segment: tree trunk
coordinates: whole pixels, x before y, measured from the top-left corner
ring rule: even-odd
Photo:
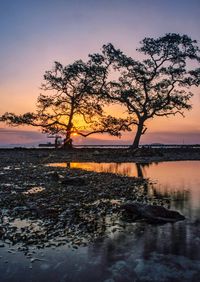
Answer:
[[[64,143],[62,147],[62,148],[67,150],[72,149],[73,145],[72,147],[72,139],[71,139],[64,141]]]
[[[64,149],[68,149],[66,150],[72,149],[72,145],[71,132],[73,125],[72,121],[74,113],[74,108],[73,99],[71,103],[71,110],[68,123],[66,133],[66,137],[64,141],[63,148]]]
[[[135,149],[139,147],[139,144],[143,129],[144,122],[143,124],[143,122],[139,122],[137,129],[137,130],[134,140],[133,144],[131,146],[132,149]]]
[[[71,133],[71,129],[69,129],[66,135],[65,141],[64,139],[63,149],[72,149],[72,144]]]

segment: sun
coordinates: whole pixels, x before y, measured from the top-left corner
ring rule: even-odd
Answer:
[[[78,134],[76,133],[72,133],[72,136],[78,136]]]

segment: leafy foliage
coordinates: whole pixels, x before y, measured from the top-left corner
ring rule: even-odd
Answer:
[[[86,64],[80,60],[64,67],[61,63],[55,62],[54,69],[45,73],[44,78],[44,82],[42,85],[42,90],[44,90],[44,94],[40,94],[37,101],[37,113],[26,113],[22,115],[16,115],[12,113],[5,113],[1,118],[1,120],[12,126],[16,126],[25,124],[40,127],[44,133],[55,134],[60,134],[65,136],[65,142],[67,145],[70,141],[71,137],[74,133],[85,137],[95,133],[102,133],[106,132],[115,136],[121,136],[121,131],[126,130],[130,130],[131,119],[118,119],[111,116],[106,116],[103,107],[105,103],[102,98],[100,100],[98,93],[100,93],[103,87],[105,78],[107,77],[108,70],[108,66],[102,66],[101,64],[100,57],[91,54],[90,59]],[[50,92],[49,96],[46,92]]]
[[[127,108],[129,114],[134,116],[137,126],[137,130],[133,146],[138,147],[141,135],[146,131],[145,121],[156,116],[166,116],[179,114],[183,115],[184,110],[191,109],[190,99],[193,95],[188,89],[194,85],[198,86],[200,81],[200,68],[190,70],[189,65],[191,61],[195,61],[198,65],[200,61],[200,51],[195,40],[190,39],[187,35],[171,34],[166,35],[157,39],[149,38],[145,38],[141,43],[141,47],[137,50],[144,55],[145,59],[141,61],[135,60],[127,56],[120,51],[115,49],[113,45],[104,46],[108,56],[110,55],[114,63],[114,68],[118,70],[120,74],[117,81],[110,82],[107,88],[107,95],[109,99],[123,103]],[[115,58],[113,60],[113,54],[115,54]],[[110,52],[111,46],[113,50]]]
[[[183,115],[185,110],[191,110],[191,104],[190,100],[193,94],[190,90],[192,86],[199,86],[200,82],[200,67],[195,68],[194,65],[200,63],[200,51],[195,40],[193,40],[186,35],[182,35],[170,33],[156,39],[152,38],[144,38],[138,51],[143,55],[144,59],[139,61],[125,55],[121,50],[117,49],[111,44],[104,45],[101,53],[89,55],[89,59],[86,63],[81,60],[76,61],[72,64],[65,66],[56,61],[53,70],[47,71],[44,76],[44,82],[41,87],[44,93],[39,95],[37,103],[37,112],[20,115],[16,115],[12,113],[5,113],[0,119],[8,124],[15,126],[22,124],[26,124],[41,127],[44,133],[61,134],[65,136],[66,144],[71,139],[71,135],[75,133],[85,137],[95,133],[101,133],[106,132],[115,136],[121,136],[121,131],[131,130],[131,125],[136,125],[137,129],[133,145],[133,147],[138,147],[141,135],[147,130],[145,122],[157,116],[166,116],[179,114]],[[124,119],[107,116],[104,111],[104,106],[112,103],[119,103],[126,106],[127,111],[129,118]],[[118,77],[114,80],[112,77],[113,73]]]

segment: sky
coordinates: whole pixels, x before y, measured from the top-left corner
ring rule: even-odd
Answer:
[[[0,0],[0,60],[1,64],[0,71],[0,115],[8,111],[18,114],[30,111],[34,111],[37,97],[39,94],[44,72],[51,69],[55,60],[67,65],[78,59],[86,60],[89,53],[99,52],[103,44],[111,42],[116,47],[122,49],[127,55],[137,58],[136,48],[144,37],[158,37],[170,32],[186,34],[200,42],[200,0],[96,0]],[[185,117],[156,118],[148,122],[148,131],[142,138],[142,143],[200,143],[200,90],[194,87],[193,91],[195,94],[192,100],[193,108],[190,112],[185,113]],[[31,143],[31,135],[34,143],[45,139],[42,135],[31,128],[31,132],[27,133],[28,128],[8,128],[0,123],[0,144],[19,143]],[[132,141],[134,133],[125,133],[121,139],[116,139],[110,142],[124,143]],[[109,142],[111,137],[105,135],[92,137],[88,142]],[[75,141],[79,143],[85,142],[80,138]]]

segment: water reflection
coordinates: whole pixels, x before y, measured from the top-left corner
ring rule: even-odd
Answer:
[[[65,246],[54,249],[34,250],[36,257],[44,258],[44,262],[36,262],[32,265],[33,269],[29,269],[30,262],[18,253],[14,254],[8,253],[6,249],[2,251],[1,256],[10,263],[7,264],[0,260],[0,275],[1,281],[24,281],[24,277],[30,278],[29,281],[66,281],[71,282],[116,281],[120,282],[133,281],[141,282],[142,281],[177,281],[181,282],[191,281],[198,282],[200,275],[200,179],[199,171],[200,167],[200,162],[185,162],[168,162],[156,164],[143,164],[127,163],[115,164],[81,163],[55,164],[64,167],[79,168],[93,171],[117,173],[125,175],[151,178],[150,179],[151,184],[146,186],[143,192],[154,197],[164,197],[172,200],[172,208],[179,210],[188,218],[184,221],[178,222],[174,224],[156,225],[152,225],[140,222],[130,224],[121,222],[117,218],[115,227],[116,231],[119,225],[123,225],[124,229],[113,233],[109,238],[103,237],[88,247],[71,250]]]
[[[200,168],[200,161],[177,161],[175,162],[149,163],[94,163],[90,162],[84,163],[58,163],[48,164],[51,166],[77,168],[90,171],[112,173],[134,177],[149,178],[150,184],[145,186],[143,193],[146,195],[150,195],[156,198],[169,198],[171,203],[171,207],[178,210],[191,218],[199,218],[200,214],[199,210],[200,204],[200,178],[199,174]]]
[[[127,227],[123,233],[119,233],[113,238],[100,241],[89,248],[89,256],[98,262],[98,264],[103,270],[106,265],[111,278],[117,279],[113,281],[189,281],[188,277],[190,277],[192,281],[199,281],[194,277],[200,274],[200,264],[199,239],[198,235],[199,229],[199,225],[192,225],[188,223],[180,222],[175,224],[168,224],[160,226],[155,226],[143,224],[133,224]],[[125,274],[128,279],[123,279]]]

